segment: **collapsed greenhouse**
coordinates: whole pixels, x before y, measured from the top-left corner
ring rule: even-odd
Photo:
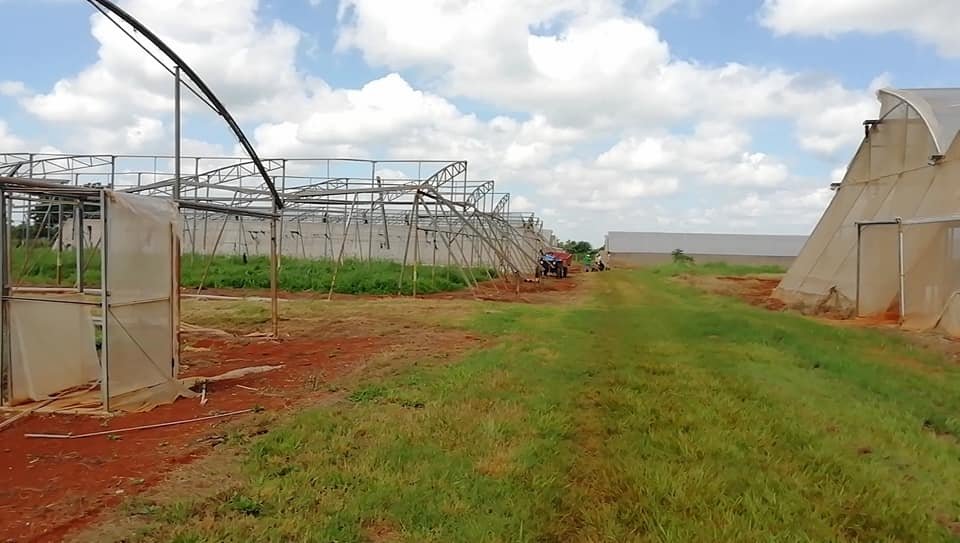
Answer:
[[[277,190],[275,196],[252,161],[233,158],[181,157],[181,169],[193,173],[177,176],[173,156],[0,154],[0,201],[5,227],[0,233],[4,296],[2,315],[4,404],[44,401],[62,391],[91,385],[82,399],[59,403],[60,408],[86,408],[93,394],[102,409],[139,410],[194,394],[178,381],[179,275],[176,270],[181,254],[210,260],[219,255],[270,256],[273,336],[279,335],[277,280],[284,257],[331,260],[338,265],[349,259],[371,262],[385,259],[401,263],[398,289],[411,280],[415,296],[418,265],[456,267],[471,288],[497,276],[505,287],[534,277],[539,253],[550,245],[552,235],[534,214],[511,212],[509,194],[498,193],[492,180],[470,180],[465,161],[377,161],[334,159],[271,159],[262,161]],[[77,267],[75,284],[38,287],[20,281],[33,265],[31,257],[42,251],[55,251],[59,278],[65,254],[71,254]],[[51,325],[62,332],[58,342],[47,341]],[[91,258],[99,259],[99,278],[89,272]],[[15,226],[22,232],[18,250],[10,233]],[[102,337],[99,354],[94,340],[98,332]],[[53,231],[52,240],[40,236]]]
[[[156,34],[111,0],[86,0],[97,11],[157,63],[155,68],[172,76],[174,130],[171,155],[0,153],[0,407],[30,404],[28,409],[84,411],[143,410],[195,393],[179,378],[181,259],[204,263],[196,288],[202,291],[210,265],[217,257],[260,258],[269,273],[269,337],[279,338],[279,285],[285,259],[324,260],[333,266],[326,297],[334,295],[338,272],[345,262],[396,263],[397,277],[387,279],[393,292],[417,295],[420,266],[460,275],[459,284],[475,290],[482,284],[519,292],[524,281],[535,278],[540,254],[556,241],[534,213],[512,211],[509,193],[498,192],[494,180],[470,178],[466,160],[366,160],[335,158],[261,158],[224,104],[193,69]],[[244,152],[242,157],[184,156],[181,149],[181,93],[183,89],[223,120]],[[30,273],[43,266],[53,266],[53,278],[42,276],[40,285]],[[58,341],[48,341],[53,330]]]
[[[858,316],[891,318],[911,329],[940,328],[953,335],[960,335],[960,214],[956,213],[960,205],[960,145],[956,144],[960,124],[960,89],[886,89],[879,91],[880,113],[877,119],[864,121],[865,135],[824,215],[773,295],[788,303],[815,311],[831,311]]]

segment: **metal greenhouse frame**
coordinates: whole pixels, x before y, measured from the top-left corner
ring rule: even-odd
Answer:
[[[409,284],[415,297],[420,265],[444,263],[456,269],[471,288],[498,275],[519,291],[522,281],[534,278],[540,253],[553,244],[552,235],[534,214],[511,211],[510,194],[497,192],[494,180],[469,178],[466,160],[364,160],[348,158],[261,158],[225,106],[195,71],[153,32],[110,0],[86,0],[173,77],[174,132],[173,155],[0,153],[0,407],[30,399],[43,405],[60,402],[62,389],[87,394],[97,388],[96,409],[135,409],[193,394],[178,382],[181,254],[206,259],[205,271],[217,254],[269,256],[271,336],[279,337],[279,282],[283,257],[326,258],[336,263],[327,297],[333,297],[338,273],[346,260],[391,260],[401,264],[396,291],[403,293]],[[225,121],[246,153],[245,157],[183,156],[181,149],[181,90],[187,89]],[[24,285],[20,281],[35,264],[39,249],[55,252],[56,285]],[[62,342],[42,342],[45,320],[64,329]],[[99,311],[101,343],[95,351],[90,309]],[[66,254],[75,259],[74,284],[64,285]],[[72,365],[56,379],[50,369],[67,358]],[[90,259],[99,257],[100,276],[96,276]],[[58,344],[69,346],[76,352],[57,351]],[[207,271],[199,280],[202,292]],[[88,402],[77,408],[93,409]]]

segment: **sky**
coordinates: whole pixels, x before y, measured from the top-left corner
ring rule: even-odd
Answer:
[[[960,35],[951,23],[960,17],[960,2],[950,0],[424,0],[120,0],[120,4],[160,36],[196,70],[233,113],[262,156],[468,160],[471,179],[496,179],[498,191],[512,192],[511,209],[536,212],[563,239],[584,239],[599,245],[610,230],[809,234],[832,196],[829,184],[840,179],[863,134],[862,120],[877,117],[877,88],[950,87],[960,66]],[[5,36],[0,65],[0,152],[171,154],[173,150],[172,78],[128,38],[82,0],[0,0]],[[240,151],[223,122],[188,97],[184,101],[184,154],[231,155]]]

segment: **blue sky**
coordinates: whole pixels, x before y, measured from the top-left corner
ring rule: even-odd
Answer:
[[[960,39],[942,22],[915,14],[936,9],[945,21],[960,13],[956,2],[925,0],[908,10],[893,0],[835,0],[828,4],[802,0],[525,0],[462,0],[457,10],[438,0],[261,0],[130,0],[120,3],[176,47],[232,109],[264,155],[465,158],[477,176],[497,178],[499,189],[513,192],[515,206],[537,212],[564,237],[600,241],[607,230],[655,230],[808,233],[832,195],[825,188],[839,176],[862,135],[861,121],[877,112],[874,93],[878,86],[954,86],[960,57]],[[96,18],[87,3],[58,0],[0,0],[9,46],[0,49],[0,151],[52,149],[71,152],[168,153],[172,145],[168,85],[124,37]],[[218,119],[206,112],[189,110],[185,134],[196,153],[234,152],[234,143]]]

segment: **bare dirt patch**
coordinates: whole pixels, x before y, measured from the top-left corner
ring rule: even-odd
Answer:
[[[450,300],[457,299],[476,299],[490,301],[522,303],[542,303],[571,292],[578,288],[580,281],[579,274],[572,274],[566,278],[543,277],[536,281],[523,281],[519,283],[502,279],[480,282],[475,289],[432,294],[425,296],[425,298]]]
[[[684,275],[680,279],[697,287],[712,293],[739,298],[753,305],[776,311],[785,310],[787,305],[771,296],[781,279],[779,275],[722,276],[702,276]]]
[[[207,404],[183,399],[145,413],[122,414],[107,418],[57,415],[31,415],[3,430],[0,446],[0,469],[5,484],[0,485],[0,541],[59,541],[94,521],[99,514],[116,506],[124,497],[139,494],[165,478],[169,473],[210,453],[239,425],[247,432],[266,432],[256,414],[106,436],[67,440],[25,438],[24,433],[80,434],[173,421],[257,407],[275,413],[297,407],[322,403],[338,396],[340,381],[377,361],[387,365],[427,359],[446,359],[479,343],[479,339],[460,330],[429,327],[411,330],[390,311],[364,318],[362,327],[342,311],[329,311],[329,317],[321,310],[329,304],[317,304],[282,322],[283,340],[193,332],[183,334],[182,376],[211,376],[250,366],[283,365],[281,369],[206,385]]]

